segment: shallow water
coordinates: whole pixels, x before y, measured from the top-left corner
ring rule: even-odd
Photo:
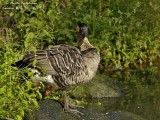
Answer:
[[[138,115],[147,120],[160,120],[160,69],[157,67],[148,67],[140,70],[131,70],[127,72],[121,72],[119,71],[110,75],[110,81],[112,81],[121,88],[123,94],[121,97],[108,107],[106,108],[106,112],[123,111],[129,112]]]

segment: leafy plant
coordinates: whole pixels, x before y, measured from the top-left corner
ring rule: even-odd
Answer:
[[[2,31],[5,31],[5,36],[1,36],[0,38],[0,42],[1,42],[3,46],[2,46],[0,54],[1,58],[0,64],[0,97],[1,95],[0,104],[0,118],[3,119],[8,119],[10,118],[20,120],[24,117],[25,111],[29,111],[31,110],[33,106],[38,106],[37,99],[38,95],[34,93],[37,91],[37,88],[33,88],[32,82],[27,79],[24,74],[25,70],[17,70],[19,69],[11,66],[11,64],[15,61],[13,60],[19,56],[18,51],[16,55],[15,53],[16,51],[14,44],[15,44],[12,38],[13,38],[14,33],[11,29],[7,29],[7,28]]]
[[[148,61],[153,62],[155,58],[159,56],[160,42],[159,44],[160,8],[160,4],[159,0],[108,0],[110,1],[102,0],[80,0],[76,1],[62,0],[52,0],[48,1],[36,0],[30,0],[31,4],[25,4],[20,0],[16,2],[20,4],[13,4],[13,1],[8,1],[0,0],[0,7],[1,12],[0,31],[0,95],[3,97],[0,100],[0,118],[9,118],[22,119],[26,110],[31,110],[30,104],[37,106],[37,95],[40,97],[40,94],[35,94],[38,89],[33,87],[31,82],[25,77],[24,73],[31,77],[33,75],[27,69],[19,70],[11,66],[11,64],[21,59],[25,52],[33,50],[46,48],[50,45],[61,44],[67,43],[68,44],[76,45],[75,38],[75,28],[78,21],[84,22],[89,26],[90,34],[89,38],[91,43],[101,52],[101,71],[104,71],[109,68],[124,69],[133,66],[139,67]],[[11,8],[13,9],[6,9]]]

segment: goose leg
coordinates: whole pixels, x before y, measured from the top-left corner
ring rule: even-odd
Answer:
[[[82,109],[82,106],[79,106],[71,104],[68,98],[67,93],[64,89],[63,93],[64,99],[64,110],[65,112],[69,112],[74,114],[80,117],[80,115],[84,115],[85,114],[81,112],[74,108],[81,107]]]

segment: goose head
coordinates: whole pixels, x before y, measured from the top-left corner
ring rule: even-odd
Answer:
[[[77,34],[76,38],[77,38],[78,45],[81,51],[88,50],[86,49],[93,48],[93,46],[89,43],[88,36],[88,28],[86,24],[85,23],[81,23],[79,22],[77,27],[76,28]]]
[[[79,21],[76,29],[77,32],[82,38],[87,37],[88,39],[88,28],[86,24],[85,23],[81,23]]]

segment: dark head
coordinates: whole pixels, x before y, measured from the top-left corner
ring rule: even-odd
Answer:
[[[86,24],[84,23],[82,23],[78,22],[78,26],[77,26],[76,30],[83,38],[86,37],[88,38],[88,28]]]

